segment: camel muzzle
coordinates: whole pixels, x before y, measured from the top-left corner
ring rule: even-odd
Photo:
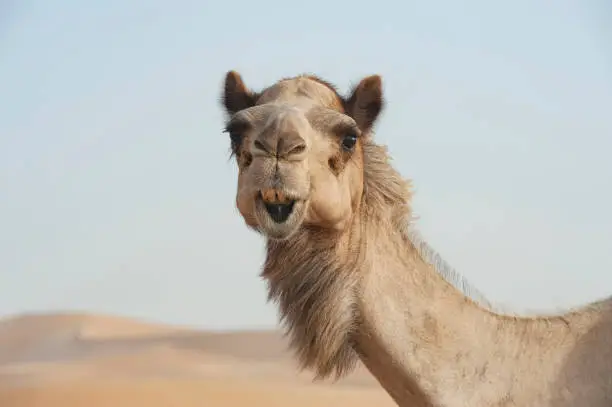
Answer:
[[[289,218],[293,211],[294,205],[296,201],[287,197],[282,191],[275,189],[265,189],[260,192],[260,198],[263,202],[266,210],[272,220],[276,223],[284,223]]]

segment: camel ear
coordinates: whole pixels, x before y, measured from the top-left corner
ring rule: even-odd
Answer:
[[[377,119],[384,106],[382,86],[382,79],[380,75],[372,75],[362,79],[356,87],[354,87],[350,96],[346,102],[346,108],[348,115],[354,119],[362,132],[369,132]]]
[[[224,89],[222,99],[223,104],[228,114],[232,115],[241,110],[254,106],[256,102],[256,95],[246,87],[239,73],[235,71],[228,71],[225,77]]]

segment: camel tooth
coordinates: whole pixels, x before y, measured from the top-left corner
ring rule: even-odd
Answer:
[[[291,201],[287,195],[283,191],[271,188],[261,190],[261,196],[264,202],[268,203],[283,204],[288,203]]]
[[[275,190],[271,188],[268,188],[261,191],[262,198],[264,202],[275,202],[276,200],[276,194]]]
[[[286,203],[287,201],[286,196],[282,191],[278,190],[276,192],[276,198],[277,202],[282,203]]]

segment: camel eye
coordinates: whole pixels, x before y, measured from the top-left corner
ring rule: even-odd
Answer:
[[[342,142],[342,148],[348,151],[352,151],[356,144],[357,140],[357,135],[354,133],[348,133],[343,137]]]

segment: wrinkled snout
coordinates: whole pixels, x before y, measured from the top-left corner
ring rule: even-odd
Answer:
[[[312,129],[301,111],[290,106],[273,110],[274,114],[266,120],[260,131],[254,132],[250,150],[253,160],[251,166],[247,171],[251,176],[248,183],[257,189],[256,193],[266,202],[272,205],[278,203],[282,204],[292,200],[305,200],[308,196],[310,184],[308,158],[309,148],[309,138],[312,138]]]
[[[299,160],[304,159],[308,146],[307,137],[312,130],[308,122],[302,112],[292,107],[285,107],[269,118],[262,129],[256,136],[253,143],[253,155],[263,154],[273,156],[281,160]]]
[[[251,213],[259,228],[269,236],[275,238],[285,238],[298,228],[305,216],[310,195],[311,177],[309,163],[310,144],[313,137],[313,130],[301,111],[292,107],[274,106],[269,116],[259,116],[255,110],[252,113],[254,127],[248,147],[252,160],[240,175],[242,187],[239,192],[239,202],[243,203],[244,213]],[[262,112],[272,107],[257,106]],[[262,117],[260,122],[257,117]]]
[[[254,141],[254,154],[262,154],[270,155],[282,160],[303,159],[307,148],[306,140],[295,129],[280,133],[267,131],[261,133]]]
[[[307,142],[297,131],[290,131],[267,134],[263,133],[253,141],[252,153],[253,157],[254,183],[257,187],[256,196],[257,217],[260,224],[267,226],[268,233],[275,230],[280,237],[286,235],[288,230],[295,229],[290,220],[301,221],[305,202],[308,198],[310,187],[307,159]]]

